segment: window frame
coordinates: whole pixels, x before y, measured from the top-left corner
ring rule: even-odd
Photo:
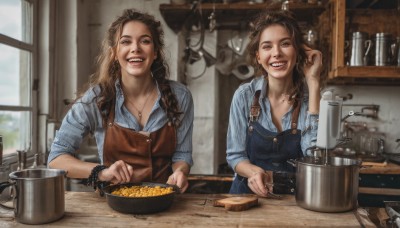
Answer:
[[[30,68],[31,88],[30,93],[31,97],[31,101],[30,106],[25,106],[21,105],[17,106],[0,105],[0,111],[27,111],[31,112],[31,131],[29,132],[30,138],[30,146],[27,152],[27,156],[28,158],[32,157],[38,150],[38,137],[39,133],[38,124],[38,73],[38,27],[38,0],[22,0],[32,5],[32,11],[31,20],[29,21],[30,25],[28,29],[31,29],[31,43],[24,42],[0,33],[0,43],[7,46],[18,49],[30,52],[31,54],[31,64]],[[17,152],[14,153],[3,155],[3,164],[11,164],[17,160]],[[3,138],[3,142],[7,139]]]

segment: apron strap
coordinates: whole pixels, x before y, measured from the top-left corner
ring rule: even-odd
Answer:
[[[106,124],[108,125],[106,126],[112,126],[114,122],[115,114],[115,104],[114,102],[111,106],[111,109],[109,111],[109,116]]]
[[[250,112],[249,121],[253,122],[257,121],[260,114],[260,108],[261,110],[259,103],[259,99],[261,91],[262,90],[257,90],[254,95],[252,105],[250,109]]]
[[[257,90],[253,98],[252,104],[250,109],[249,122],[254,122],[258,120],[260,113],[259,97],[260,97],[261,90]],[[300,110],[301,106],[301,102],[300,102],[296,100],[293,105],[294,107],[294,109],[292,113],[291,124],[292,133],[295,134],[297,133],[297,126]]]
[[[301,102],[300,102],[297,100],[296,100],[293,105],[294,105],[294,109],[292,113],[291,124],[292,134],[296,134],[297,132],[297,126],[299,115],[300,110],[301,106]]]

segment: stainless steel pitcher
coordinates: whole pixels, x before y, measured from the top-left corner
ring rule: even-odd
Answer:
[[[374,65],[377,66],[386,66],[391,65],[391,51],[392,35],[388,33],[376,33],[374,39],[374,43],[375,49],[374,47],[375,52]]]
[[[392,61],[393,65],[398,66],[400,66],[400,37],[396,37],[395,43],[391,44]]]
[[[65,201],[64,197],[65,193],[64,182],[64,177],[67,171],[55,169],[27,169],[10,173],[8,182],[0,183],[0,193],[8,187],[12,187],[13,191],[13,208],[2,204],[0,206],[4,208],[14,210],[15,219],[18,222],[26,224],[43,224],[52,222],[57,220],[64,216],[65,208]]]
[[[368,38],[368,34],[364,32],[353,32],[352,34],[351,45],[350,62],[350,66],[364,66],[368,65],[368,56],[372,43],[372,41],[367,39]]]

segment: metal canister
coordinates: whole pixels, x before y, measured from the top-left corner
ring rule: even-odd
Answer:
[[[368,34],[364,32],[353,32],[352,35],[351,45],[350,62],[350,66],[366,66],[368,62],[368,55],[370,50],[371,44],[372,46],[371,41],[366,38],[368,38]]]
[[[49,223],[57,220],[64,216],[65,210],[65,193],[64,178],[66,174],[64,170],[40,168],[41,169],[27,169],[10,173],[8,181],[0,183],[0,194],[7,188],[12,188],[13,192],[13,208],[2,204],[6,202],[1,202],[0,206],[14,211],[15,221],[26,224],[33,224],[33,225]]]
[[[390,65],[390,60],[391,62],[390,56],[390,52],[392,39],[392,35],[388,33],[376,33],[375,36],[374,40],[375,48],[374,47],[375,51],[374,65],[377,66],[386,66]]]
[[[1,134],[0,136],[0,167],[2,164],[3,150],[3,138]]]
[[[393,65],[398,66],[400,66],[400,37],[396,37],[396,41],[390,46],[392,47]]]

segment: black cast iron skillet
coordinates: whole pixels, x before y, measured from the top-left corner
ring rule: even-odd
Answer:
[[[128,183],[113,185],[108,186],[102,189],[102,190],[106,196],[107,204],[113,209],[119,212],[133,214],[149,214],[163,211],[167,209],[172,205],[175,195],[179,190],[177,186],[159,183],[143,182],[141,183]],[[171,187],[175,190],[173,192],[165,195],[156,196],[148,197],[127,197],[119,196],[111,194],[114,190],[124,186],[128,187],[135,186],[148,186],[153,187],[157,186],[166,187]]]

